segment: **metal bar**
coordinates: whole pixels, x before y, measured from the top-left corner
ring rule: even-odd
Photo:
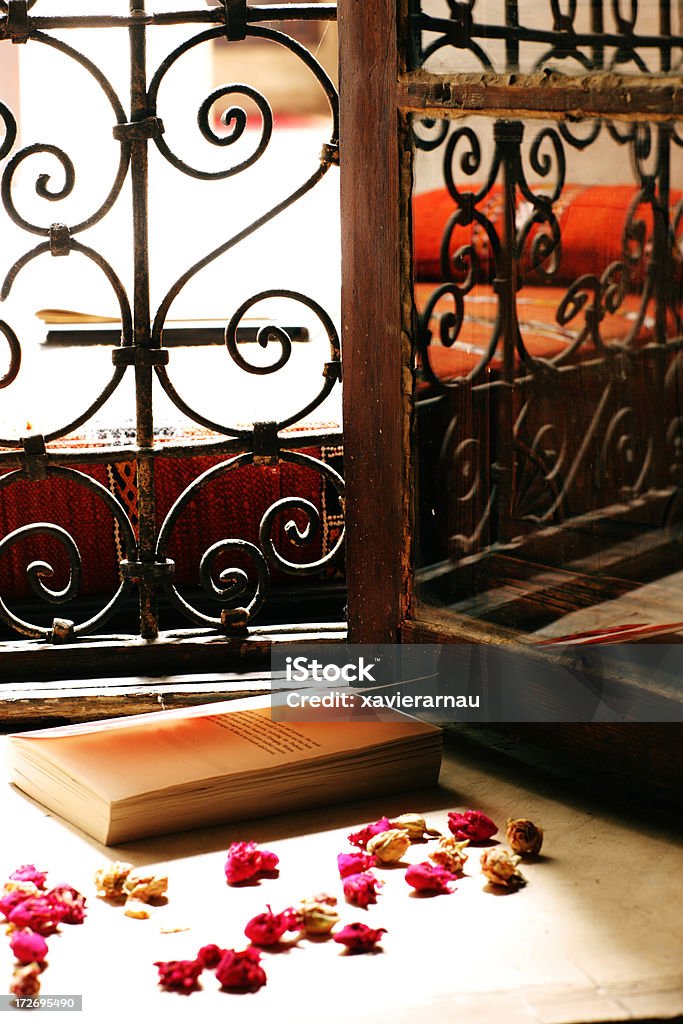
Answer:
[[[149,348],[151,340],[150,318],[148,228],[148,167],[147,138],[131,140],[131,170],[133,203],[134,267],[133,340],[137,348]],[[139,363],[135,368],[136,412],[136,438],[140,453],[137,461],[139,556],[142,563],[154,563],[156,542],[155,529],[154,459],[150,451],[154,441],[152,397],[153,367]],[[129,30],[131,62],[131,123],[147,119],[146,42],[146,27],[143,0],[129,0],[133,22]],[[139,582],[140,606],[140,634],[145,639],[154,639],[158,634],[155,585],[151,579],[142,578]]]
[[[514,442],[513,382],[515,371],[515,353],[519,331],[516,303],[518,268],[515,213],[523,127],[519,122],[498,121],[494,133],[503,171],[504,218],[500,269],[495,283],[502,316],[503,380],[507,385],[500,393],[500,436],[495,438],[494,461],[491,467],[492,484],[496,492],[496,501],[494,509],[496,540],[507,540],[505,525],[511,522],[510,514],[513,496]]]
[[[602,70],[604,66],[604,46],[602,39],[604,32],[603,0],[591,0],[591,24],[592,30],[597,38],[593,48],[593,63],[596,68]]]
[[[505,25],[499,25],[475,22],[472,26],[471,37],[475,39],[497,39],[504,40],[513,39],[519,42],[528,42],[545,43],[551,46],[562,41],[564,34],[554,29],[539,29],[520,26],[516,28]],[[618,49],[624,46],[624,36],[616,33],[577,32],[572,37],[572,41],[576,47],[612,46]],[[634,35],[628,39],[630,44],[636,50],[644,48],[662,49],[683,45],[683,35],[672,36],[665,40],[659,35]],[[429,32],[441,32],[447,36],[453,31],[453,23],[447,19],[434,17],[423,14],[420,23],[421,30]]]
[[[664,44],[661,48],[661,72],[666,73],[671,70],[671,61],[673,41],[671,34],[672,25],[670,0],[660,0],[660,31]]]
[[[337,16],[336,4],[301,4],[285,6],[270,5],[247,9],[247,23],[300,20],[311,21],[335,21]],[[100,15],[46,15],[30,17],[31,30],[82,28],[129,28],[142,22],[140,18],[104,14]],[[184,24],[207,24],[222,23],[224,19],[223,9],[218,7],[213,9],[154,13],[146,13],[144,23],[149,26],[160,26]]]
[[[517,71],[519,66],[519,39],[517,38],[516,31],[519,26],[519,13],[517,0],[507,0],[506,5],[506,26],[512,30],[506,38],[506,63],[508,71]]]
[[[122,446],[105,446],[92,449],[66,448],[48,449],[45,456],[47,465],[69,465],[73,466],[104,465],[113,462],[136,461],[143,455],[152,455],[156,458],[185,459],[200,456],[237,455],[253,449],[251,437],[247,439],[234,439],[215,442],[167,444],[159,443],[143,450],[134,445]],[[338,430],[330,432],[297,432],[295,439],[290,435],[281,436],[281,452],[295,451],[326,446],[340,446],[343,442],[343,432]],[[24,464],[23,448],[12,451],[0,452],[0,469],[22,468]]]

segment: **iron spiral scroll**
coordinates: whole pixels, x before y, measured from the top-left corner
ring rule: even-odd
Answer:
[[[214,479],[229,478],[239,466],[293,466],[318,476],[343,510],[344,482],[338,471],[312,454],[299,452],[295,434],[285,433],[319,408],[341,380],[341,351],[336,326],[315,297],[289,288],[270,288],[234,302],[235,311],[225,325],[225,359],[257,381],[289,366],[293,352],[291,336],[277,321],[261,327],[256,341],[273,359],[253,364],[236,343],[239,324],[255,304],[269,298],[297,304],[316,320],[329,347],[320,364],[320,380],[276,421],[231,422],[229,413],[219,420],[184,398],[163,338],[171,305],[191,280],[308,194],[339,162],[338,96],[332,81],[312,53],[287,31],[288,21],[333,21],[337,6],[302,4],[250,9],[245,0],[227,0],[219,6],[152,14],[137,0],[126,14],[53,15],[35,0],[0,1],[0,47],[23,43],[52,50],[62,58],[77,64],[100,92],[111,114],[114,168],[105,197],[71,224],[58,214],[41,220],[23,208],[16,183],[30,171],[36,196],[54,209],[77,192],[82,170],[60,144],[18,139],[17,122],[11,109],[0,101],[0,195],[5,213],[17,228],[38,240],[5,269],[0,286],[0,302],[8,299],[19,275],[29,275],[36,260],[67,256],[73,274],[85,260],[107,283],[122,325],[106,382],[96,394],[89,393],[87,380],[78,390],[80,406],[43,435],[27,431],[0,439],[0,497],[37,493],[58,483],[69,488],[69,501],[87,491],[102,517],[112,523],[117,540],[119,585],[98,611],[81,614],[79,600],[85,565],[79,539],[50,518],[48,495],[45,518],[27,522],[0,537],[0,564],[46,539],[60,557],[26,556],[25,585],[45,606],[60,606],[60,617],[46,624],[44,615],[21,614],[0,594],[0,619],[22,635],[56,643],[98,633],[136,587],[139,595],[140,637],[153,640],[162,628],[156,598],[163,594],[190,624],[228,635],[246,630],[265,602],[274,571],[296,578],[321,573],[341,558],[344,533],[306,557],[306,546],[319,538],[322,511],[309,497],[285,496],[267,504],[261,513],[258,544],[228,535],[207,546],[196,566],[197,583],[206,598],[218,605],[218,614],[207,614],[180,590],[169,545],[186,508],[201,498]],[[225,166],[218,170],[197,167],[167,140],[163,119],[172,109],[166,75],[188,52],[222,38],[233,44],[246,40],[283,50],[304,67],[327,104],[330,130],[318,160],[302,170],[299,185],[278,196],[276,183],[262,213],[190,265],[167,289],[157,308],[149,306],[149,267],[154,255],[147,242],[148,150],[152,145],[176,172],[207,183],[206,188],[238,188],[267,150],[276,130],[269,98],[249,83],[232,81],[212,90],[198,106],[196,128],[200,138],[226,155]],[[89,422],[130,377],[135,383],[134,440],[125,446],[125,456],[136,468],[137,499],[134,509],[88,470],[105,467],[119,455],[115,445],[83,449],[70,436]],[[65,29],[127,29],[130,40],[130,104],[128,109],[109,80],[90,58],[62,38]],[[88,232],[124,202],[130,181],[134,229],[133,288],[127,288],[125,274],[85,240]],[[193,458],[207,455],[220,460],[182,489],[165,515],[156,510],[155,468],[160,458]],[[10,388],[22,370],[22,333],[9,317],[0,319],[0,389]],[[154,427],[154,381],[192,426],[191,434],[168,443]],[[187,25],[189,36],[148,73],[145,38],[151,30],[162,33],[165,25]],[[310,430],[300,436],[314,439],[310,447],[341,442],[339,430]],[[249,138],[253,143],[247,156],[230,157]],[[228,103],[220,119],[224,131],[217,131],[217,106]],[[288,548],[275,538],[281,527]]]

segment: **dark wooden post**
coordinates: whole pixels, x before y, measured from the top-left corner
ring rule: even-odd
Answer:
[[[345,453],[349,635],[351,642],[391,642],[397,638],[405,588],[403,548],[407,424],[402,385],[399,214],[399,139],[397,111],[397,63],[396,0],[339,0],[341,160],[342,280]]]

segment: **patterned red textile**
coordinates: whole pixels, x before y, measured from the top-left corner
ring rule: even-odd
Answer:
[[[304,497],[321,512],[321,527],[311,542],[299,547],[287,538],[284,527],[292,519],[305,528],[307,517],[298,511],[281,513],[273,535],[277,550],[292,562],[315,561],[334,546],[342,526],[341,510],[333,488],[315,470],[284,462],[275,468],[246,466],[230,471],[204,487],[183,512],[171,536],[167,555],[176,563],[174,582],[181,586],[198,586],[200,558],[210,545],[222,539],[239,538],[260,546],[258,534],[262,516],[275,501],[285,497]],[[68,479],[50,477],[46,480],[31,482],[20,480],[0,492],[0,539],[24,525],[40,523],[58,524],[72,536],[82,557],[82,577],[79,595],[103,594],[111,598],[119,583],[118,561],[125,556],[117,523],[100,498],[81,485]],[[25,568],[38,559],[54,567],[54,576],[44,576],[45,585],[54,590],[64,587],[68,580],[68,559],[60,541],[40,533],[19,540],[0,555],[0,595],[4,599],[31,595]],[[158,526],[183,490],[205,470],[226,460],[226,456],[192,456],[185,458],[159,458],[156,465],[156,493]],[[134,462],[74,467],[99,482],[120,500],[137,530],[135,510],[137,492]],[[341,448],[336,445],[302,450],[340,470]],[[241,563],[233,556],[217,561],[214,574]],[[282,581],[287,576],[271,569],[272,579]],[[245,560],[242,566],[247,571],[251,564]]]

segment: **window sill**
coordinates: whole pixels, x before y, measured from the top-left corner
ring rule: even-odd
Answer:
[[[3,860],[8,870],[48,852],[39,865],[85,892],[90,914],[83,928],[69,928],[54,948],[45,980],[50,992],[83,993],[84,1022],[122,1017],[134,1006],[144,1015],[166,1015],[180,1000],[157,989],[154,961],[195,957],[198,946],[211,942],[243,949],[242,923],[262,910],[267,896],[277,902],[284,881],[282,906],[330,884],[341,898],[334,860],[351,828],[382,815],[417,809],[443,830],[448,809],[479,806],[501,824],[508,815],[527,816],[543,825],[546,834],[545,855],[523,867],[528,885],[505,900],[482,888],[478,850],[472,849],[466,873],[452,896],[411,900],[400,870],[381,870],[385,885],[376,905],[363,913],[340,903],[343,921],[362,920],[387,929],[381,955],[342,957],[334,943],[304,942],[288,956],[264,956],[268,985],[248,1001],[253,1024],[279,1019],[289,1004],[303,1022],[317,1018],[322,1004],[327,1024],[372,1024],[385,1019],[407,1024],[419,1015],[436,1023],[468,1018],[482,1024],[539,1024],[669,1018],[683,1011],[680,971],[679,906],[674,889],[680,885],[673,834],[650,815],[646,822],[607,810],[594,797],[578,799],[527,769],[503,768],[486,754],[448,743],[439,789],[260,820],[104,848],[5,785],[0,793],[1,814],[14,825],[7,835]],[[128,920],[121,909],[94,898],[93,873],[109,859],[124,859],[139,867],[150,865],[169,876],[169,901],[146,922]],[[283,866],[282,881],[240,890],[226,889],[222,871],[228,843],[248,837],[276,850]],[[222,994],[208,974],[201,990],[190,997],[198,1019],[220,1019],[239,997]],[[418,862],[425,851],[416,845],[406,858]],[[4,949],[6,978],[11,968],[9,950]],[[112,985],[111,959],[115,956],[117,984]],[[197,899],[197,879],[201,879],[202,898]]]

